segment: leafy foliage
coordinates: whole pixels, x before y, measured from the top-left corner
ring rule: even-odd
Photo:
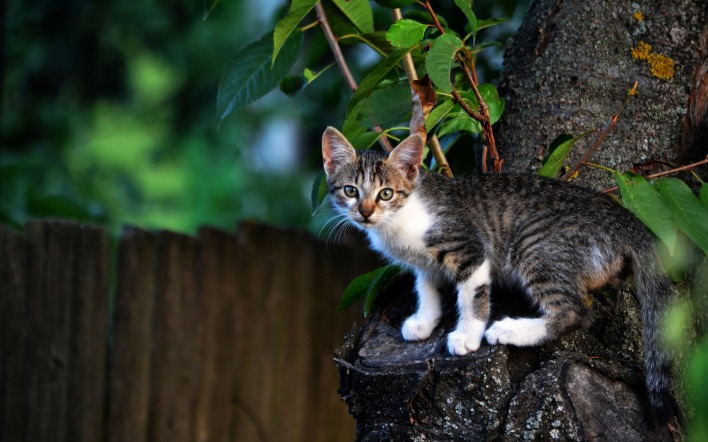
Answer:
[[[219,85],[217,96],[217,115],[220,121],[236,110],[242,108],[263,96],[279,85],[298,57],[302,43],[302,33],[296,29],[289,34],[288,39],[277,47],[284,50],[284,55],[276,59],[277,53],[273,47],[274,33],[268,33],[260,40],[248,46],[236,55],[226,70]]]
[[[359,276],[352,280],[343,293],[338,310],[340,311],[349,307],[361,299],[364,298],[364,316],[366,316],[371,312],[376,298],[387,286],[401,275],[402,270],[399,266],[393,265],[387,265],[370,272]]]

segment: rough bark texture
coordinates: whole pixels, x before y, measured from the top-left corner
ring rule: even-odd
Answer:
[[[497,143],[504,158],[506,171],[534,171],[540,168],[549,144],[561,133],[577,134],[603,128],[620,108],[634,82],[638,82],[638,92],[590,160],[623,172],[634,168],[646,174],[663,168],[657,161],[679,164],[705,157],[708,147],[705,142],[708,81],[706,58],[706,19],[708,4],[703,0],[645,1],[614,1],[572,2],[560,0],[541,0],[533,2],[505,57],[505,65],[500,88],[507,101],[505,112],[496,130]],[[641,41],[652,45],[652,52],[670,57],[675,63],[675,75],[669,80],[653,76],[647,61],[633,58],[630,50]],[[578,183],[595,188],[605,188],[614,184],[613,176],[605,171],[584,168],[578,179]],[[595,139],[592,135],[576,143],[566,164],[574,165]],[[634,17],[636,11],[643,14],[643,21]]]
[[[615,299],[600,294],[593,300],[591,329],[574,332],[555,342],[535,348],[490,347],[485,344],[477,353],[453,358],[446,352],[446,335],[455,326],[454,295],[450,295],[444,321],[427,341],[417,343],[403,342],[400,333],[401,322],[413,311],[415,301],[410,280],[392,289],[367,324],[351,334],[336,356],[341,378],[340,392],[357,422],[357,441],[392,440],[441,441],[452,440],[570,440],[649,441],[675,440],[679,435],[669,427],[657,428],[646,406],[639,307],[630,289],[619,290]],[[564,132],[576,134],[604,127],[619,109],[634,81],[638,81],[638,93],[590,160],[623,171],[637,167],[644,174],[661,167],[659,160],[679,164],[706,156],[708,82],[706,7],[705,0],[646,1],[640,2],[539,0],[533,3],[505,58],[505,67],[500,88],[508,103],[496,132],[497,143],[505,160],[505,171],[537,171],[552,139]],[[669,80],[653,77],[647,61],[633,58],[630,51],[642,41],[652,45],[652,51],[674,59],[675,75]],[[585,168],[578,179],[579,184],[600,189],[615,184],[611,173]],[[573,166],[594,140],[594,135],[578,142],[567,163]],[[522,303],[521,298],[511,298],[506,307]],[[512,294],[495,292],[496,302]],[[643,20],[635,19],[634,12],[643,12]],[[505,310],[496,303],[500,317]]]
[[[573,440],[652,441],[673,440],[668,428],[657,428],[646,405],[642,362],[641,327],[638,304],[629,290],[619,290],[614,301],[600,294],[593,302],[593,327],[570,334],[558,341],[534,348],[519,348],[484,345],[478,352],[462,357],[449,356],[446,349],[446,335],[455,327],[454,294],[448,294],[445,319],[428,340],[418,343],[404,342],[399,331],[403,320],[412,313],[415,300],[410,281],[393,288],[380,302],[381,307],[364,327],[352,333],[338,352],[336,361],[340,371],[340,392],[357,422],[357,441],[395,440],[438,441],[500,440]],[[519,294],[495,292],[497,310],[493,316],[500,317],[518,310],[517,303],[523,303]]]

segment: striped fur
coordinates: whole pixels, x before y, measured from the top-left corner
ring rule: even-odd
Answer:
[[[441,312],[438,288],[446,281],[457,285],[459,320],[457,326],[448,336],[448,348],[451,353],[461,355],[478,349],[484,336],[490,344],[537,345],[589,324],[588,292],[615,280],[628,263],[632,264],[643,318],[648,396],[660,422],[665,423],[672,415],[669,388],[669,362],[660,350],[661,318],[673,289],[656,256],[654,238],[632,214],[606,196],[562,182],[528,175],[486,175],[451,179],[419,171],[424,141],[417,134],[406,139],[389,155],[371,151],[356,152],[338,131],[329,127],[323,137],[323,154],[330,196],[337,208],[369,236],[372,247],[390,260],[410,268],[417,276],[418,310],[403,325],[402,333],[406,340],[422,340],[427,338],[439,321]],[[489,290],[492,281],[501,282],[510,281],[522,288],[541,313],[540,318],[506,318],[487,325],[490,311]]]

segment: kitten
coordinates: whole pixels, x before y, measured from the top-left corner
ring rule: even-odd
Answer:
[[[660,318],[673,288],[656,255],[654,237],[632,214],[606,196],[567,183],[529,175],[491,175],[448,178],[421,170],[424,142],[417,133],[402,141],[389,155],[374,151],[356,151],[339,131],[329,126],[323,134],[322,153],[329,195],[337,209],[368,235],[371,247],[393,262],[403,265],[416,274],[417,311],[402,324],[402,336],[407,341],[427,340],[443,313],[438,288],[448,281],[456,285],[459,322],[447,338],[447,348],[452,355],[464,355],[478,350],[484,336],[489,344],[538,345],[575,329],[589,325],[588,292],[615,279],[627,261],[631,261],[643,317],[645,357],[649,397],[661,423],[666,423],[672,414],[669,390],[669,363],[660,351]],[[489,325],[491,282],[510,280],[520,286],[541,313],[537,318],[504,318]]]

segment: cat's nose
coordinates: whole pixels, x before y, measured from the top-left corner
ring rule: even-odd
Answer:
[[[373,212],[373,208],[363,207],[359,209],[359,213],[362,215],[365,220],[369,218]]]

